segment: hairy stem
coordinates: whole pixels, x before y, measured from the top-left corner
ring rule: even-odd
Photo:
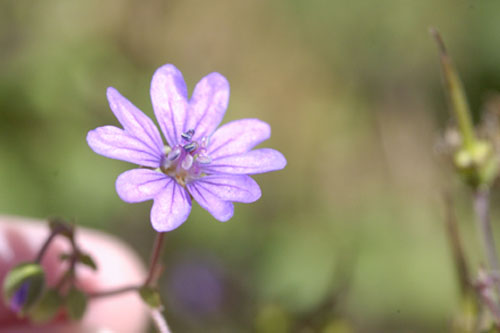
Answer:
[[[500,326],[500,309],[497,304],[494,298],[491,294],[486,291],[479,291],[479,294],[483,302],[490,311],[492,315],[494,321],[497,328]]]
[[[166,233],[159,232],[156,234],[155,243],[154,241],[153,251],[151,255],[149,269],[148,274],[145,280],[144,285],[147,286],[154,282],[158,268],[157,265],[161,255],[161,251],[163,246],[164,234]]]
[[[494,239],[490,221],[489,210],[490,203],[489,190],[485,188],[479,188],[474,194],[474,208],[476,216],[479,232],[481,243],[482,243],[486,258],[489,267],[496,275],[500,272]]]

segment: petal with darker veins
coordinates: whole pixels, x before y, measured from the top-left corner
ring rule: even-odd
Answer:
[[[153,206],[151,212],[151,221],[154,229],[159,232],[167,232],[175,229],[185,222],[191,210],[191,199],[187,191],[174,180],[169,177],[169,181],[163,190],[156,196],[155,195]]]
[[[88,132],[87,137],[88,144],[94,152],[109,158],[121,160],[140,165],[149,167],[156,168],[160,165],[161,157],[156,150],[152,148],[140,140],[123,130],[113,126],[103,126]]]

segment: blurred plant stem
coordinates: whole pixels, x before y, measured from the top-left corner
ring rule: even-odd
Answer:
[[[126,286],[114,289],[92,293],[88,294],[90,298],[99,298],[113,296],[132,291],[137,292],[141,295],[141,297],[151,308],[150,314],[159,333],[171,333],[165,318],[162,314],[162,308],[158,292],[154,289],[160,274],[161,266],[160,261],[165,233],[159,232],[156,235],[150,258],[148,273],[142,285],[136,285]],[[147,294],[144,297],[140,292],[146,289]],[[159,307],[156,303],[160,304]]]
[[[443,196],[445,207],[445,220],[446,232],[453,258],[454,265],[458,278],[461,294],[461,306],[459,315],[454,322],[454,332],[477,332],[481,324],[481,317],[480,313],[483,308],[479,302],[477,295],[479,291],[472,282],[469,267],[462,244],[456,215],[454,209],[453,199],[449,192],[444,192]]]
[[[149,269],[147,277],[144,283],[145,287],[155,283],[158,277],[160,268],[161,265],[157,264],[160,257],[163,246],[163,242],[165,233],[159,231],[156,235],[152,253],[151,255]]]
[[[470,273],[460,237],[456,216],[454,212],[453,202],[449,193],[444,193],[445,211],[445,221],[447,234],[454,261],[454,265],[456,269],[462,294],[465,297],[470,290],[472,285],[470,279]]]
[[[500,271],[498,263],[498,256],[497,256],[495,243],[491,226],[489,211],[490,201],[489,188],[478,188],[474,194],[474,209],[477,220],[478,229],[483,247],[489,267],[497,275]]]
[[[478,226],[481,241],[489,268],[495,272],[499,271],[498,260],[489,217],[489,189],[497,175],[498,171],[498,159],[494,153],[491,142],[477,139],[475,134],[465,93],[459,77],[448,55],[443,41],[436,29],[432,28],[429,30],[435,39],[439,49],[441,63],[446,84],[445,84],[459,128],[459,130],[462,140],[462,145],[455,154],[454,158],[455,164],[458,170],[473,189],[474,193],[474,209]]]
[[[50,245],[56,236],[63,234],[71,240],[73,246],[74,243],[73,236],[73,227],[57,219],[49,220],[50,231],[49,235],[43,244],[36,257],[34,261],[37,263],[40,263]]]
[[[497,332],[500,331],[500,307],[494,290],[497,284],[498,280],[495,276],[488,273],[484,268],[480,268],[475,286],[478,295],[482,302],[489,310],[493,318],[494,324],[494,328],[493,332]]]
[[[448,55],[442,38],[436,29],[431,27],[430,31],[436,42],[439,50],[441,65],[445,82],[445,89],[448,94],[453,112],[457,121],[461,140],[460,145],[454,153],[454,163],[457,170],[471,188],[473,193],[473,204],[480,242],[482,243],[484,254],[489,270],[481,270],[476,284],[476,291],[483,304],[489,309],[497,327],[500,323],[500,311],[499,302],[500,288],[496,277],[500,271],[490,219],[490,202],[489,191],[491,186],[498,175],[499,158],[495,153],[493,144],[490,140],[479,139],[476,135],[465,93],[458,74],[453,65],[451,59]],[[457,237],[456,231],[449,229],[449,235],[452,242],[453,249],[460,280],[462,285],[468,277],[464,274],[468,274],[462,261],[462,256]]]

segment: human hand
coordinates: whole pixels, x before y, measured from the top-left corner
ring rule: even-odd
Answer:
[[[148,323],[147,308],[136,293],[128,293],[109,297],[89,300],[89,305],[83,319],[77,322],[71,322],[60,316],[54,322],[41,326],[35,326],[26,319],[20,319],[1,301],[0,306],[0,332],[7,330],[11,332],[39,332],[42,328],[52,332],[95,332],[99,331],[114,332],[144,332]],[[87,292],[95,292],[135,284],[140,285],[146,275],[144,267],[137,255],[127,246],[112,236],[86,229],[78,228],[76,235],[77,242],[83,251],[90,254],[98,266],[98,270],[94,271],[85,267],[77,267],[78,285]],[[42,221],[18,217],[0,216],[0,282],[4,279],[5,275],[12,267],[21,262],[33,260],[49,233],[49,228]],[[58,259],[61,253],[69,250],[69,243],[60,237],[55,239],[49,247],[41,263],[44,268],[48,286],[54,285],[62,273],[65,265]]]

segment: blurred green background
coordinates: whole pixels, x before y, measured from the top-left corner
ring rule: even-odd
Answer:
[[[361,1],[320,0],[102,1],[15,1],[0,1],[0,213],[41,217],[59,215],[76,221],[80,225],[108,231],[130,243],[146,260],[154,234],[149,221],[150,202],[131,205],[120,201],[113,187],[117,175],[133,166],[97,155],[85,144],[86,133],[95,127],[117,123],[105,99],[106,88],[111,85],[153,118],[149,94],[150,79],[156,67],[173,62],[183,73],[190,90],[201,77],[213,71],[221,72],[231,83],[231,101],[224,122],[241,118],[259,118],[271,124],[273,137],[263,145],[281,150],[289,162],[283,171],[255,176],[264,193],[260,201],[249,205],[237,204],[234,218],[226,223],[219,223],[196,204],[187,223],[167,235],[165,253],[166,270],[161,283],[168,321],[175,332],[383,332],[448,331],[460,308],[459,290],[444,229],[443,191],[452,192],[466,248],[476,266],[478,249],[467,190],[453,175],[439,152],[438,140],[450,119],[441,83],[437,51],[427,29],[433,25],[440,30],[464,80],[473,110],[479,110],[487,93],[500,89],[500,2],[495,0],[395,0]],[[494,193],[493,210],[500,198]]]

